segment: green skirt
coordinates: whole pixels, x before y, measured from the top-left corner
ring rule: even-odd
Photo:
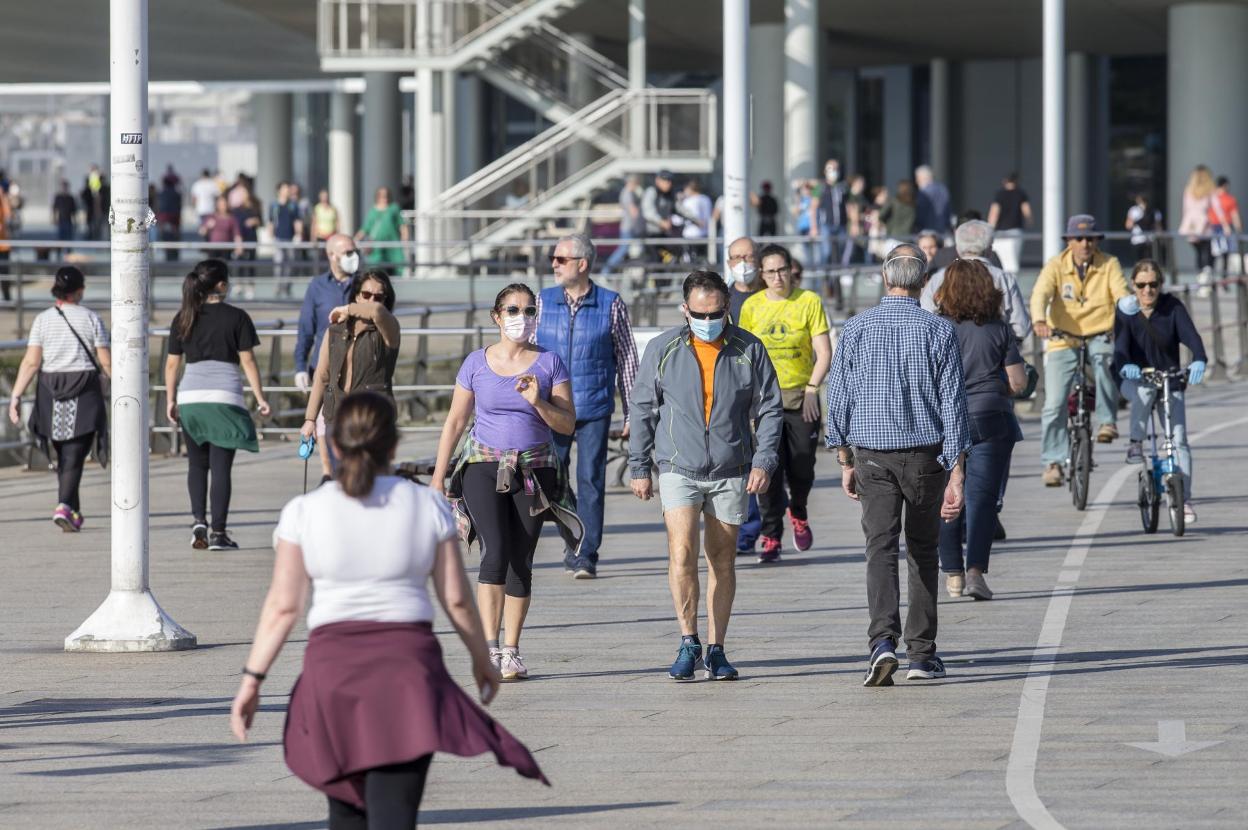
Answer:
[[[229,404],[215,403],[193,403],[178,406],[178,412],[182,429],[197,445],[211,444],[222,448],[258,452],[259,447],[254,423],[246,410]]]

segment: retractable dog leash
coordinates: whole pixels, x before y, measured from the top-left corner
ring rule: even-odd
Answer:
[[[308,471],[309,461],[316,448],[316,440],[313,435],[312,437],[301,437],[298,454],[304,461],[303,492],[306,495],[308,484]]]

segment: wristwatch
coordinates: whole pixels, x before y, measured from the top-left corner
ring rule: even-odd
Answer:
[[[836,454],[837,462],[843,468],[852,468],[854,465],[854,455],[851,447],[845,446],[837,449]],[[844,459],[842,459],[842,453],[844,453]]]

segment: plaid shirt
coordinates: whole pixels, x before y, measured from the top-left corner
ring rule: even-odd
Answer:
[[[948,470],[971,444],[961,354],[955,330],[949,321],[921,309],[916,299],[886,295],[877,307],[849,319],[841,332],[828,377],[826,444],[830,447],[851,446],[877,450],[901,450],[941,444],[940,462]]]
[[[627,423],[629,417],[628,398],[634,384],[638,367],[638,356],[627,306],[622,297],[617,295],[610,308],[610,328],[617,368],[617,386],[620,396],[623,416]],[[565,299],[569,306],[569,314],[574,317],[582,305],[585,295],[573,299],[565,290]],[[542,302],[539,294],[536,303],[539,320],[542,312]],[[529,341],[536,344],[536,333]],[[569,365],[569,371],[575,372],[575,366]]]

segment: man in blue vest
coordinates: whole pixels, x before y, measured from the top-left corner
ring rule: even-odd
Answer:
[[[577,233],[560,238],[552,256],[552,267],[557,285],[543,290],[537,300],[538,323],[533,342],[560,355],[572,375],[573,396],[577,417],[575,433],[569,436],[555,434],[554,443],[564,463],[568,464],[573,440],[577,445],[576,487],[577,511],[585,530],[579,558],[570,551],[565,553],[565,569],[577,579],[595,579],[602,538],[608,435],[614,409],[617,384],[622,393],[625,438],[628,434],[628,396],[636,376],[638,358],[626,304],[619,294],[594,283],[589,277],[595,262],[596,251],[588,235]]]

